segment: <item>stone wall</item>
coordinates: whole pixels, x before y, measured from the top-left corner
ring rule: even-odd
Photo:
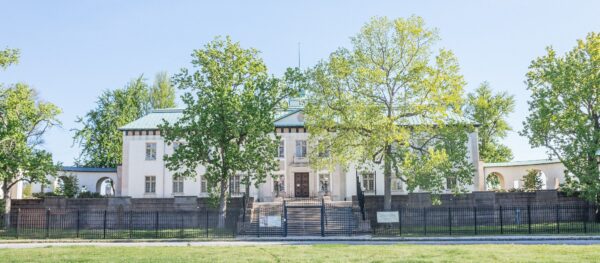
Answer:
[[[209,207],[209,199],[192,196],[180,196],[172,198],[142,198],[120,197],[98,198],[77,198],[49,197],[42,199],[30,199],[12,200],[12,210],[15,211],[19,209],[43,209],[60,210],[65,209],[87,211],[104,211],[102,210],[112,211],[192,211]],[[228,205],[228,209],[238,209],[242,207],[242,198],[230,198]]]

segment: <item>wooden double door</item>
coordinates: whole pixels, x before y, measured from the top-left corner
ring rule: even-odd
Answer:
[[[309,197],[309,173],[295,173],[294,176],[294,188],[295,197]]]

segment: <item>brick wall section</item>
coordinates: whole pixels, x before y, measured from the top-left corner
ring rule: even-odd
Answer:
[[[57,197],[47,197],[44,199],[32,199],[12,200],[12,207],[13,211],[20,209],[29,209],[33,208],[40,209],[49,209],[53,210],[68,209],[87,211],[99,211],[103,210],[114,211],[192,211],[204,208],[209,206],[209,199],[192,196],[182,196],[171,198],[138,198],[122,197],[100,198],[80,198],[73,199]],[[228,205],[228,209],[240,209],[242,206],[242,198],[230,198]]]
[[[541,205],[546,206],[553,206],[557,205],[566,206],[584,206],[588,203],[584,200],[574,196],[568,196],[561,192],[554,190],[543,190],[534,192],[524,192],[500,193],[483,191],[460,195],[456,196],[452,194],[442,194],[440,197],[441,205],[432,205],[431,196],[429,193],[411,193],[407,195],[392,195],[392,210],[397,210],[400,208],[441,208],[456,207],[461,208],[474,207],[486,209],[505,207],[510,207],[521,206],[521,207]],[[367,195],[365,198],[365,207],[368,216],[371,222],[376,222],[376,211],[383,211],[383,196],[371,196]],[[356,202],[356,196],[353,196],[353,201]]]

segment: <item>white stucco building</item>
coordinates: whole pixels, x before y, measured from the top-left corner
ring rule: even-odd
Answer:
[[[194,196],[207,196],[206,182],[203,178],[204,168],[198,168],[196,178],[174,180],[172,172],[166,168],[162,156],[170,154],[177,145],[167,145],[160,134],[158,127],[164,119],[172,123],[182,116],[182,109],[164,109],[156,110],[145,116],[120,128],[123,133],[123,162],[115,183],[119,195],[135,197],[172,197],[177,195]],[[332,200],[350,200],[356,193],[356,178],[357,172],[352,165],[346,169],[338,167],[332,172],[325,170],[314,170],[310,165],[308,158],[308,133],[304,126],[304,116],[302,107],[292,104],[290,108],[279,115],[275,122],[276,133],[282,138],[278,153],[279,169],[257,188],[251,187],[250,194],[255,200],[270,201],[279,196],[290,197],[316,197],[324,195],[330,196]],[[359,178],[367,194],[384,195],[383,169],[378,168],[366,173],[359,174]],[[476,132],[469,134],[469,160],[474,164],[474,183],[469,189],[476,190],[481,165],[478,155]],[[231,192],[234,196],[242,193],[246,189],[240,182],[240,177],[236,176],[230,183]],[[393,194],[407,194],[406,189],[400,180],[393,180],[392,186]]]

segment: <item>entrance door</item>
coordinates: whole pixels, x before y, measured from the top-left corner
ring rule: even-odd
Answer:
[[[309,174],[307,173],[295,173],[294,179],[295,189],[295,197],[309,197]]]

